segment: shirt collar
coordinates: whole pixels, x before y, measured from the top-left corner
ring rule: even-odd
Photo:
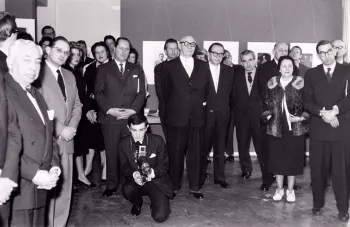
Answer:
[[[274,57],[274,60],[276,64],[277,66],[278,64],[278,59],[277,61]]]
[[[118,66],[119,68],[121,63],[122,64],[124,65],[122,66],[125,66],[126,62],[122,62],[124,63],[118,61],[115,59],[114,59],[116,63]],[[124,67],[124,68],[125,68],[126,67]]]
[[[1,51],[7,56],[8,56],[8,50],[6,50],[2,48],[0,48]]]
[[[60,70],[61,72],[61,66],[58,67],[58,68],[52,64],[52,63],[47,60],[44,61],[46,62],[48,66],[54,74],[57,74],[57,70]]]
[[[220,68],[220,64],[216,65],[212,64],[209,60],[209,64],[210,68],[216,69],[219,70]]]
[[[252,71],[249,71],[250,72],[252,72],[251,76],[253,77],[254,76],[256,71],[256,67],[254,67]],[[244,71],[246,72],[244,73],[247,75],[248,75],[248,71]]]
[[[180,56],[181,61],[187,61],[185,62],[193,60],[193,57],[185,57],[181,55]]]
[[[108,58],[102,63],[101,63],[96,60],[96,67],[98,67],[98,66],[106,63],[110,60]],[[117,62],[117,64],[118,64],[118,63]]]
[[[335,62],[331,65],[329,66],[325,66],[323,63],[323,68],[326,73],[328,72],[328,68],[331,68],[330,72],[332,73],[332,71],[333,73],[336,65],[336,61],[333,61]]]

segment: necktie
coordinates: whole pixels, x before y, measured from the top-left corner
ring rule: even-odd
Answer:
[[[251,84],[253,80],[251,75],[252,73],[253,72],[248,72],[248,82]]]
[[[26,91],[31,94],[34,99],[35,97],[36,91],[34,87],[30,86],[32,87],[26,87]]]
[[[59,69],[56,71],[58,74],[57,81],[61,90],[63,96],[65,101],[66,101],[67,97],[66,98],[65,86],[63,78],[61,73]]]
[[[328,71],[327,71],[326,75],[329,82],[331,81],[331,73],[330,75],[331,68],[327,68]]]
[[[124,77],[124,70],[123,65],[121,62],[120,67],[121,76],[122,80],[126,79]]]

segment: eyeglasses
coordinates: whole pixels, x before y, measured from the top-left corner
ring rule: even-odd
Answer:
[[[219,53],[212,51],[209,52],[212,53],[214,57],[224,58],[222,57],[224,57],[224,53]]]
[[[189,48],[191,47],[194,48],[196,47],[196,43],[194,42],[189,43],[188,41],[183,41],[179,43],[181,44],[185,44],[183,45]]]
[[[46,36],[50,36],[56,34],[53,32],[43,32],[42,36],[43,35]]]
[[[343,46],[337,46],[339,47],[334,47],[335,49],[340,50],[344,48]]]
[[[61,54],[64,53],[64,55],[68,57],[71,53],[70,51],[63,51],[61,48],[57,47],[53,47],[51,48],[56,49],[57,53]]]
[[[320,55],[318,56],[325,57],[327,55],[331,55],[335,52],[334,51],[333,49],[330,49],[326,52],[324,52],[322,51],[318,53]]]

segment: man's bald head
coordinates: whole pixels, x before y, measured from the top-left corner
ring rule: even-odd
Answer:
[[[196,47],[196,43],[195,39],[191,36],[186,36],[182,38],[180,42],[180,47],[181,51],[180,54],[185,57],[192,57],[194,53]]]
[[[333,42],[332,40],[332,44],[333,48],[337,51],[336,57],[338,58],[339,57],[343,57],[346,53],[346,47],[345,43],[341,40],[334,40]]]
[[[284,42],[277,42],[274,46],[273,52],[274,54],[274,58],[278,61],[281,56],[285,56],[288,55],[288,44]]]

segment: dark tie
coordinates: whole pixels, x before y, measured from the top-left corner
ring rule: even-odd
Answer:
[[[65,86],[63,78],[61,73],[59,69],[56,71],[58,74],[57,80],[62,93],[65,101],[66,101],[67,97],[66,98]]]
[[[35,98],[36,91],[34,87],[30,86],[32,87],[26,87],[26,91],[31,94],[32,97]]]
[[[121,62],[120,67],[121,76],[122,80],[126,79],[124,77],[124,70],[123,65]]]
[[[253,80],[251,75],[252,73],[253,72],[248,72],[248,82],[251,84]]]
[[[331,72],[331,68],[327,68],[327,72],[326,75],[329,82],[331,81],[331,75],[330,70]]]

